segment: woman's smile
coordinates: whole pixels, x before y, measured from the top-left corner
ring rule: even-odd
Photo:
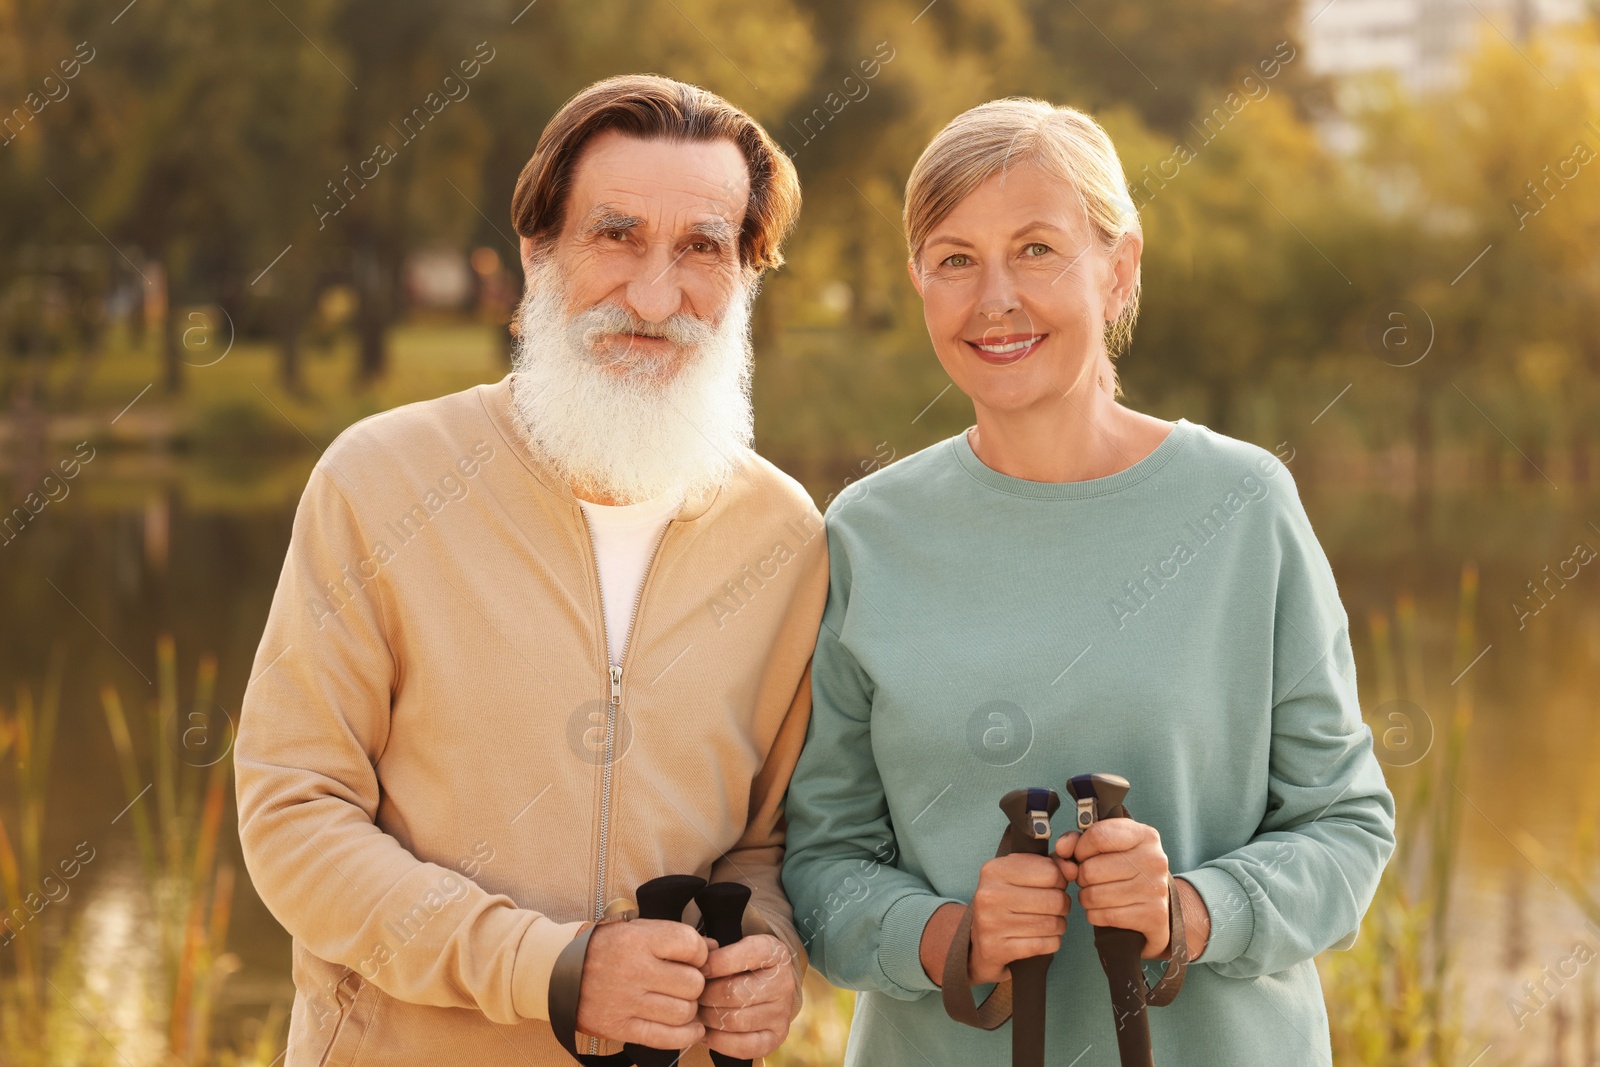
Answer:
[[[1041,333],[1026,334],[1008,334],[996,337],[986,337],[980,341],[964,341],[980,359],[989,364],[1002,366],[1014,364],[1034,352],[1049,335]]]

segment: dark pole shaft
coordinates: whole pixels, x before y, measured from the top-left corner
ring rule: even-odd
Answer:
[[[1009,967],[1013,980],[1012,1052],[1013,1067],[1038,1067],[1043,1064],[1046,1028],[1047,974],[1053,959],[1051,954],[1014,961]]]
[[[1012,979],[1012,1067],[1043,1067],[1047,1016],[1047,976],[1054,954],[1046,954],[1010,962],[1009,969]],[[1010,852],[1047,857],[1049,849],[1049,817],[1059,805],[1059,796],[1052,790],[1035,788],[1014,791],[1002,799],[1001,807],[1011,819]]]
[[[1146,940],[1142,933],[1121,928],[1097,926],[1094,931],[1096,949],[1108,982],[1119,1049],[1120,1067],[1153,1067],[1153,1055],[1146,1010],[1148,991],[1141,963]],[[1132,818],[1124,802],[1130,787],[1127,778],[1112,774],[1089,774],[1072,777],[1067,783],[1067,790],[1077,801],[1079,830],[1086,831],[1096,821],[1111,818]]]
[[[1096,927],[1094,932],[1096,948],[1109,983],[1121,1063],[1122,1067],[1153,1067],[1152,1048],[1145,1005],[1147,990],[1140,962],[1146,939],[1140,932],[1114,927]]]

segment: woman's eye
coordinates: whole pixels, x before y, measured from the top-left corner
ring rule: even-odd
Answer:
[[[968,265],[971,259],[965,254],[958,253],[947,257],[942,261],[941,266],[959,267]]]
[[[1025,256],[1030,256],[1035,257],[1047,254],[1050,250],[1049,246],[1040,242],[1035,242],[1026,245],[1023,251]]]

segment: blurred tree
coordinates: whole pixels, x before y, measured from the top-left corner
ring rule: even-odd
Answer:
[[[1301,0],[1155,0],[1134,4],[1105,0],[1029,0],[1028,11],[1037,28],[1038,49],[1051,59],[1044,78],[1058,82],[1057,92],[1069,94],[1095,109],[1116,104],[1132,106],[1151,127],[1178,136],[1223,93],[1276,54],[1282,41],[1297,49]],[[1323,89],[1303,64],[1288,64],[1278,90],[1305,102],[1322,99]]]
[[[216,17],[212,0],[169,0],[159,19],[132,12],[112,25],[101,20],[90,22],[83,32],[99,55],[79,81],[90,112],[75,130],[50,129],[50,137],[77,137],[75,165],[65,179],[82,196],[83,211],[117,242],[131,243],[160,265],[164,288],[163,362],[165,387],[173,393],[182,387],[185,362],[183,308],[192,301],[221,301],[234,249],[208,240],[227,226],[229,175],[237,172],[238,159],[226,142],[229,133],[252,108],[251,86],[236,74],[233,40]]]
[[[493,30],[504,5],[493,0],[340,0],[329,5],[328,25],[337,52],[332,60],[348,83],[331,102],[339,119],[332,140],[333,166],[307,206],[323,226],[334,229],[347,257],[348,275],[357,295],[358,380],[370,383],[386,370],[386,332],[403,311],[402,288],[405,254],[425,237],[410,217],[414,188],[423,186],[428,197],[443,196],[445,189],[429,180],[426,169],[438,151],[423,151],[441,136],[434,123],[449,129],[471,105],[456,102],[443,79],[461,82],[466,72],[498,57]]]
[[[231,13],[228,20],[235,72],[251,91],[251,99],[228,130],[227,141],[232,161],[223,225],[217,229],[236,250],[229,290],[240,295],[230,303],[237,329],[262,321],[279,346],[279,382],[292,394],[304,393],[300,341],[325,283],[339,276],[340,247],[327,231],[320,229],[312,206],[326,191],[323,184],[338,165],[333,149],[338,111],[327,105],[350,89],[341,74],[307,41],[285,15],[269,5]]]
[[[1120,372],[1130,396],[1155,397],[1184,385],[1197,386],[1209,400],[1208,421],[1216,430],[1237,434],[1239,397],[1264,382],[1274,364],[1310,364],[1339,347],[1341,323],[1361,305],[1371,226],[1333,163],[1284,97],[1271,94],[1250,104],[1208,143],[1191,136],[1178,147],[1142,131],[1123,114],[1106,116],[1140,205],[1145,237],[1141,318]]]
[[[1584,455],[1594,432],[1588,412],[1600,396],[1592,385],[1600,371],[1600,332],[1593,312],[1600,295],[1600,127],[1600,31],[1593,20],[1548,32],[1519,49],[1487,33],[1459,93],[1417,100],[1394,91],[1376,96],[1364,117],[1369,139],[1363,161],[1372,183],[1390,194],[1389,239],[1383,244],[1395,295],[1407,297],[1425,309],[1436,331],[1433,352],[1414,368],[1413,433],[1422,467],[1430,466],[1437,404],[1441,401],[1460,416],[1452,421],[1467,434],[1508,433],[1529,456],[1528,475],[1535,478],[1532,455],[1546,453],[1564,436]]]
[[[300,338],[329,284],[353,289],[360,381],[384,373],[386,333],[405,311],[405,258],[423,246],[492,247],[515,273],[518,247],[507,213],[514,181],[550,114],[575,91],[606,75],[648,69],[708,86],[753,112],[796,161],[806,204],[784,268],[768,280],[756,319],[763,445],[805,465],[872,453],[892,432],[902,451],[959,428],[970,417],[930,352],[906,266],[900,215],[905,178],[930,137],[960,110],[1001,95],[1028,94],[1088,108],[1111,128],[1143,214],[1147,240],[1143,317],[1122,371],[1131,399],[1147,406],[1176,393],[1204,396],[1212,425],[1237,432],[1269,380],[1306,383],[1305,370],[1367,355],[1370,318],[1401,298],[1425,308],[1436,334],[1432,354],[1415,368],[1374,370],[1409,416],[1425,475],[1441,394],[1480,365],[1562,412],[1526,427],[1535,446],[1589,433],[1570,401],[1600,369],[1600,341],[1593,327],[1596,169],[1572,158],[1600,103],[1594,30],[1513,50],[1494,40],[1462,93],[1422,102],[1377,90],[1361,156],[1330,156],[1305,115],[1321,93],[1293,42],[1293,0],[1158,0],[1130,7],[1105,0],[996,0],[980,5],[918,0],[778,0],[754,10],[733,0],[598,0],[576,7],[511,0],[283,0],[240,8],[210,0],[146,0],[119,13],[83,0],[0,0],[0,107],[23,99],[83,40],[96,51],[64,96],[0,147],[0,288],[8,347],[42,366],[55,350],[91,349],[101,282],[41,279],[38,265],[67,245],[102,240],[111,264],[166,294],[165,379],[172,389],[201,357],[182,348],[189,305],[219,302],[239,331],[276,340],[284,386],[301,388]],[[83,323],[85,340],[46,340],[59,309]]]

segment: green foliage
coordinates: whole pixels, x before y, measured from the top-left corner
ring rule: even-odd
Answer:
[[[423,246],[491,246],[514,272],[517,250],[506,211],[513,182],[544,120],[571,93],[605,74],[648,69],[704,84],[749,108],[796,158],[806,205],[784,269],[768,281],[758,320],[768,410],[762,433],[781,454],[822,469],[898,435],[947,382],[929,355],[899,229],[902,183],[927,140],[956,112],[997,95],[1028,94],[1095,109],[1117,142],[1145,224],[1143,316],[1121,370],[1131,403],[1150,407],[1183,393],[1202,398],[1210,425],[1239,433],[1254,395],[1312,367],[1372,366],[1362,328],[1385,302],[1408,299],[1426,308],[1449,360],[1425,361],[1402,380],[1420,445],[1430,440],[1433,402],[1446,380],[1508,367],[1539,403],[1495,411],[1539,442],[1581,432],[1594,396],[1600,344],[1586,317],[1600,291],[1591,251],[1600,222],[1591,170],[1531,216],[1512,207],[1551,166],[1568,160],[1600,103],[1600,46],[1592,24],[1516,48],[1490,36],[1460,92],[1420,101],[1375,83],[1360,98],[1364,148],[1356,157],[1331,156],[1306,116],[1325,99],[1290,28],[1293,4],[1179,0],[1139,5],[1011,0],[985,5],[789,0],[753,11],[730,0],[607,0],[583,5],[305,0],[241,8],[199,0],[171,0],[158,20],[137,6],[113,23],[84,0],[18,3],[0,23],[0,51],[23,59],[0,74],[0,94],[21,99],[81,40],[96,50],[63,99],[34,118],[0,154],[1,345],[16,355],[94,359],[101,335],[54,326],[49,307],[81,321],[118,276],[165,292],[168,315],[197,300],[221,304],[241,332],[280,346],[280,378],[292,395],[306,387],[298,347],[330,285],[355,294],[356,377],[368,382],[389,367],[387,331],[405,311],[399,283],[404,255]],[[453,72],[469,91],[408,140],[400,126]],[[41,265],[40,249],[76,243],[101,260],[93,273]],[[170,386],[195,377],[169,320],[164,374]],[[964,401],[950,396],[917,425],[944,432],[963,422]],[[382,142],[396,151],[371,182],[349,179]],[[45,392],[37,371],[9,361],[10,387]],[[811,388],[831,402],[824,416],[792,402]],[[1296,389],[1285,400],[1314,414],[1322,395]],[[493,59],[459,79],[481,41]],[[1492,250],[1453,285],[1462,268],[1488,245]]]

